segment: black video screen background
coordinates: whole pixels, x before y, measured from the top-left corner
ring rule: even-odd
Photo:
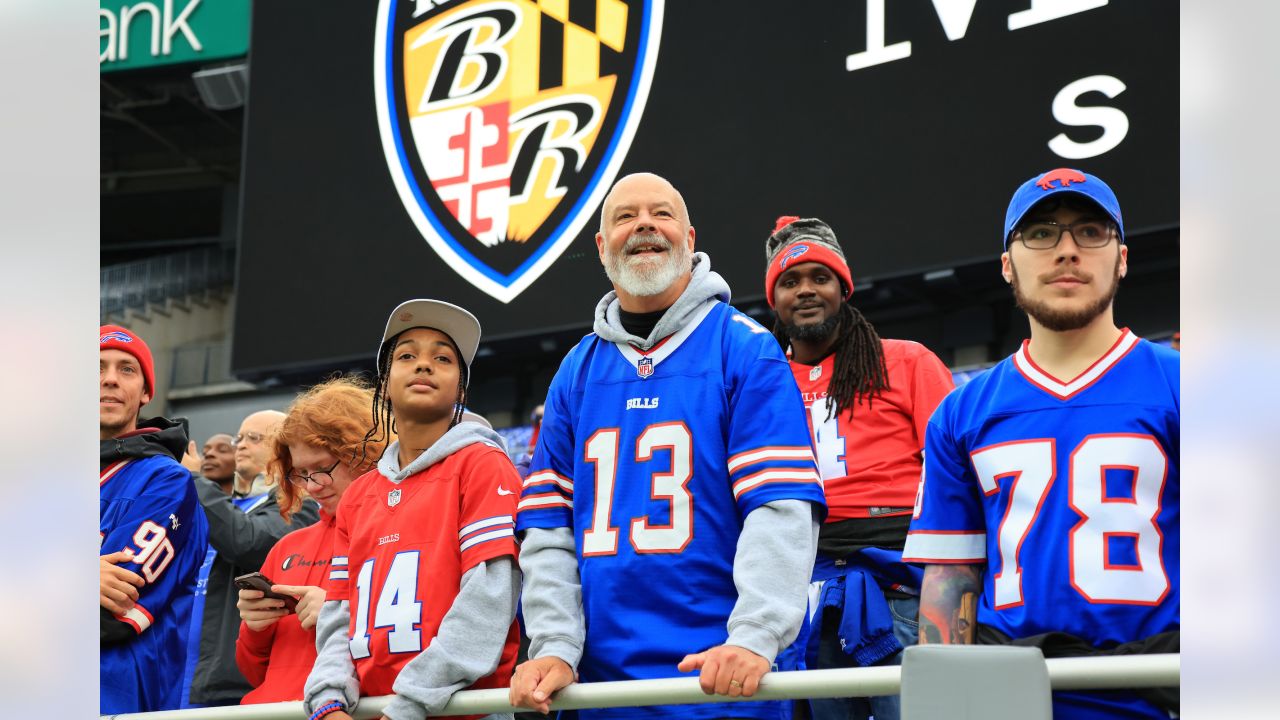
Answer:
[[[1075,166],[1105,178],[1120,196],[1129,235],[1178,225],[1178,14],[1175,4],[1133,0],[1010,31],[1007,16],[1030,7],[1030,0],[977,3],[963,39],[949,40],[929,0],[886,2],[885,43],[912,42],[910,57],[849,72],[845,57],[866,49],[866,2],[833,0],[767,4],[668,1],[648,104],[618,175],[645,170],[669,177],[687,199],[698,241],[740,300],[763,297],[763,243],[778,215],[818,216],[831,223],[847,252],[855,278],[872,278],[945,267],[999,255],[1004,208],[1015,186],[1038,171]],[[371,356],[390,309],[410,297],[433,297],[461,304],[477,315],[489,340],[590,324],[593,307],[609,286],[596,255],[593,219],[552,266],[511,302],[504,304],[467,283],[426,244],[401,203],[384,160],[374,103],[373,58],[376,3],[313,3],[255,2],[242,197],[233,370],[244,377]],[[1059,132],[1082,144],[1102,135],[1102,127],[1063,125],[1052,114],[1053,99],[1069,83],[1095,75],[1113,76],[1126,86],[1115,98],[1087,92],[1076,103],[1117,108],[1128,118],[1129,130],[1120,145],[1096,157],[1068,161],[1046,145]]]

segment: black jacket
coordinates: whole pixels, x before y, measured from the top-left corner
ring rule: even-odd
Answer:
[[[164,455],[180,462],[187,448],[188,436],[184,419],[171,420],[161,417],[156,417],[138,424],[138,431],[151,431],[100,441],[100,470],[119,460]]]
[[[162,455],[179,462],[187,447],[188,436],[184,420],[169,420],[160,416],[138,424],[138,430],[147,432],[100,441],[100,470],[120,460],[141,458]],[[100,645],[112,645],[126,641],[137,635],[131,626],[119,621],[106,609],[100,607]]]
[[[318,519],[318,505],[308,498],[293,516],[290,524],[283,522],[273,489],[263,497],[262,501],[246,513],[232,503],[232,498],[212,481],[196,476],[194,480],[199,498],[209,523],[209,544],[218,553],[209,573],[201,633],[199,658],[192,681],[191,702],[200,704],[221,705],[237,703],[252,688],[238,670],[235,660],[235,646],[241,620],[236,605],[238,593],[233,581],[236,576],[260,570],[267,553],[287,532],[314,524]],[[273,574],[269,568],[262,572],[270,579]]]

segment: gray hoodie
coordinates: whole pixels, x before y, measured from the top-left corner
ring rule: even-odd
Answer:
[[[807,608],[807,591],[816,552],[819,523],[810,503],[800,500],[781,500],[762,505],[746,517],[735,554],[733,577],[739,597],[728,620],[726,644],[741,646],[773,662],[779,652],[796,640]],[[523,612],[531,641],[529,657],[558,656],[576,670],[582,655],[585,633],[581,589],[573,530],[569,528],[530,529],[522,535],[520,563],[524,572]],[[710,269],[710,258],[704,253],[694,253],[691,284],[661,318],[648,338],[639,338],[624,331],[619,318],[620,303],[612,290],[596,305],[594,333],[609,342],[628,342],[645,351],[702,315],[707,304],[730,300],[730,289],[722,277]]]
[[[478,564],[463,575],[458,593],[427,648],[403,667],[393,685],[395,697],[382,713],[392,720],[419,720],[444,708],[453,694],[496,670],[515,612],[522,574],[512,557],[500,557]],[[359,701],[359,687],[349,649],[350,608],[347,600],[329,600],[323,605],[316,625],[318,657],[305,686],[304,700],[308,713],[333,700],[343,702],[350,713]],[[391,443],[379,462],[378,473],[397,484],[474,443],[486,443],[502,449],[506,446],[499,434],[476,423],[466,422],[456,425],[404,469],[399,468],[398,443]],[[494,718],[511,718],[510,714],[489,716]]]

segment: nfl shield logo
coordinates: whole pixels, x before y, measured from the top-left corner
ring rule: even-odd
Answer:
[[[588,223],[614,179],[633,138],[647,98],[661,33],[664,0],[379,0],[374,63],[375,100],[384,155],[402,203],[423,237],[448,265],[475,286],[502,302],[510,302],[540,276]]]
[[[809,376],[809,381],[815,381],[821,377],[823,371],[821,365],[813,367],[810,371]]]
[[[654,370],[652,357],[644,357],[639,360],[637,367],[637,374],[642,378],[646,378],[652,375]]]
[[[398,488],[388,493],[387,501],[388,507],[393,507],[399,504],[401,497],[401,489]]]

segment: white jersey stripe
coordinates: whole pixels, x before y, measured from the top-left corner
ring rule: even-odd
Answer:
[[[963,562],[982,563],[986,562],[986,534],[982,532],[967,533],[959,532],[909,532],[903,552],[903,561],[927,563],[934,562]]]
[[[573,481],[550,470],[546,470],[531,474],[523,481],[523,487],[527,488],[534,485],[549,483],[553,483],[563,488],[570,493],[573,493],[574,487]]]
[[[763,484],[779,482],[820,483],[817,473],[812,470],[780,469],[772,469],[758,472],[743,478],[733,485],[733,493],[736,500],[744,492]]]
[[[108,480],[130,463],[132,459],[125,459],[109,466],[100,472],[100,488]]]
[[[535,495],[521,500],[518,504],[517,511],[536,507],[555,506],[561,506],[572,508],[573,504],[572,500],[558,495]]]
[[[1014,355],[1013,360],[1016,367],[1029,381],[1063,400],[1070,398],[1096,381],[1109,370],[1135,346],[1139,338],[1127,329],[1113,347],[1093,365],[1071,381],[1064,383],[1049,375],[1036,366],[1028,352],[1028,343],[1024,343]]]
[[[779,460],[806,460],[810,462],[814,461],[812,449],[807,446],[779,446],[761,448],[736,454],[728,460],[727,471],[731,474],[746,466],[763,462]]]
[[[334,569],[330,571],[329,580],[344,580],[349,579],[348,570],[342,569]]]
[[[481,529],[503,524],[513,524],[515,519],[510,515],[501,515],[488,518],[474,522],[462,528],[458,534],[460,539],[469,534]]]
[[[514,537],[514,527],[508,527],[476,535],[461,543],[459,548],[460,552],[464,552],[468,549],[478,544],[489,541],[503,538]]]
[[[116,617],[134,627],[135,631],[140,634],[151,626],[152,622],[152,617],[140,606],[136,605],[123,614]]]

